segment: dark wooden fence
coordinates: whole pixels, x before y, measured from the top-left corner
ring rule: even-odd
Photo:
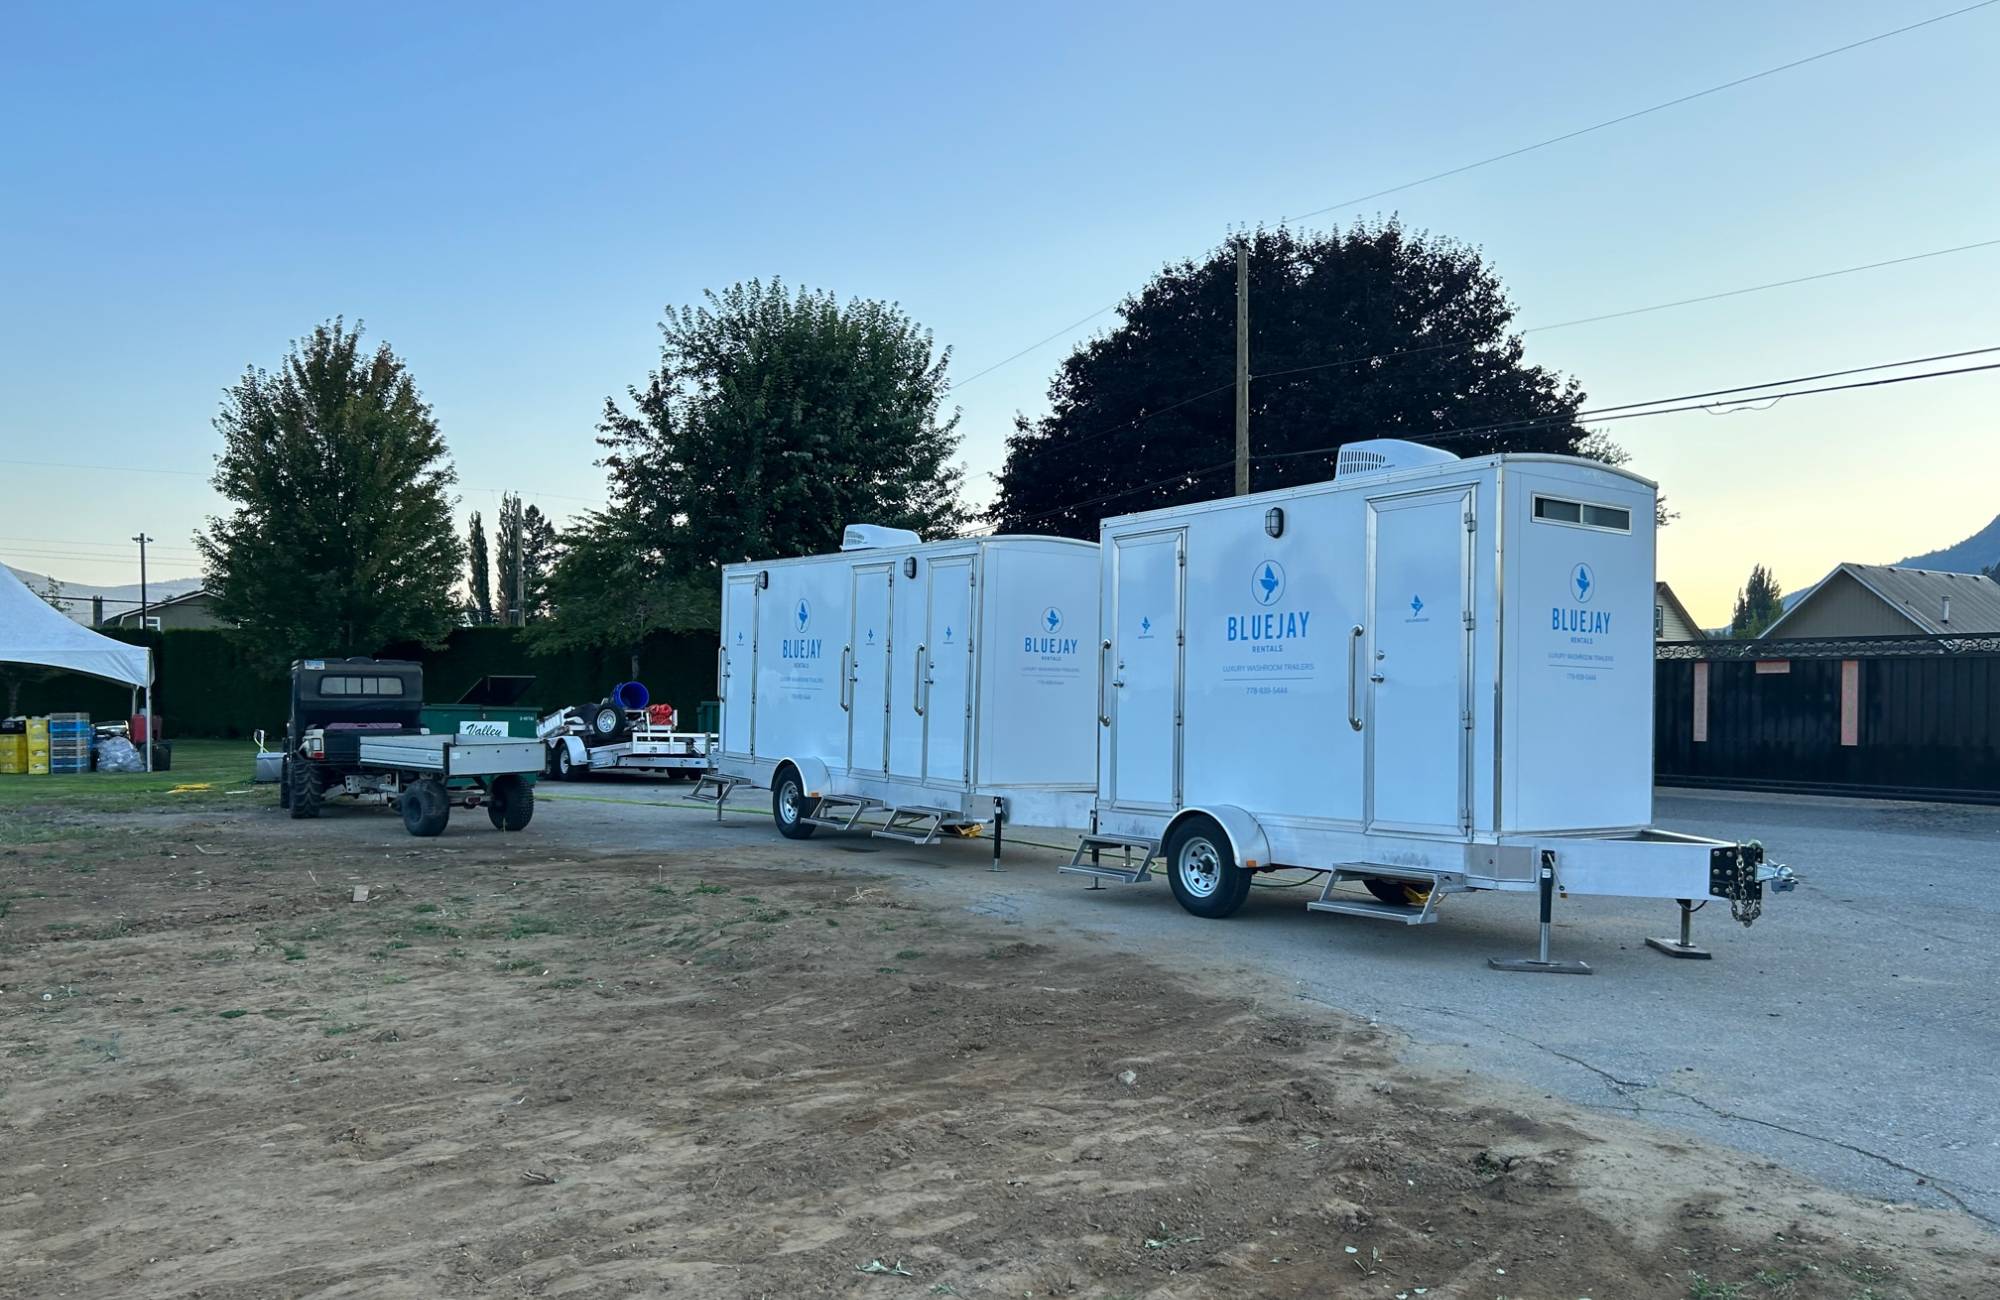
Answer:
[[[1655,710],[1656,779],[1661,785],[1710,787],[2000,803],[2000,636],[1898,637],[1661,643],[1657,650]]]

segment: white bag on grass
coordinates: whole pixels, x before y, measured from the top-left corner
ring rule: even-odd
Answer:
[[[114,736],[107,738],[100,743],[97,753],[97,770],[101,772],[139,773],[145,772],[145,761],[134,745],[127,738]]]

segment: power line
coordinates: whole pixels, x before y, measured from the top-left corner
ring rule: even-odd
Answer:
[[[1560,427],[1588,419],[1607,422],[1700,410],[1716,413],[1718,404],[1696,400],[1722,395],[1752,392],[1826,378],[1991,353],[2000,350],[1995,346],[1897,362],[1881,363],[1789,379],[1710,390],[1533,419],[1450,428],[1429,433],[1387,431],[1412,442],[1436,443],[1509,432],[1525,432],[1541,427]],[[1195,480],[1235,464],[1233,458],[1203,468],[1184,471],[1143,484],[1069,502],[1034,513],[1007,519],[1009,526],[1024,524],[1183,480]],[[1929,380],[2000,369],[2000,362],[1767,394],[1772,404],[1787,398]],[[1253,455],[1255,461],[1276,461],[1328,455],[1337,452],[1344,442],[1294,451]]]
[[[1981,0],[1974,4],[1892,29],[1643,108],[1446,170],[1314,210],[1286,220],[1303,221],[1351,205],[1394,194],[1540,150],[1863,47],[1998,4],[2000,0]],[[1073,324],[1055,332],[952,385],[953,392],[1061,338],[1118,306],[1115,302],[1090,313]]]
[[[1694,101],[1991,6],[2000,0],[1982,0],[1976,3],[1772,67],[1558,135],[1404,183],[1300,214],[1295,220],[1305,220],[1341,208],[1408,190],[1536,151]]]
[[[1551,331],[1703,303],[2000,245],[1997,238],[1695,296],[1525,328],[1518,332],[1520,336]],[[1468,351],[1478,344],[1466,342],[1450,342],[1414,348],[1355,354],[1323,362],[1252,375],[1253,382],[1287,377],[1347,366],[1420,355]],[[1233,381],[1159,408],[1060,443],[1068,451],[1109,435],[1134,428],[1147,421],[1234,388]]]

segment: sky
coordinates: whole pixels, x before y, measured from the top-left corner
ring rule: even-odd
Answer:
[[[40,4],[12,2],[0,119],[0,560],[86,584],[135,581],[137,532],[151,534],[153,576],[195,574],[191,534],[223,504],[208,487],[220,395],[249,365],[272,367],[317,322],[342,314],[408,361],[458,463],[463,513],[517,490],[560,519],[604,499],[592,431],[602,405],[655,364],[662,311],[751,276],[898,302],[951,350],[970,498],[985,501],[1015,413],[1044,411],[1047,382],[1070,345],[1117,319],[1108,312],[980,378],[970,377],[1134,290],[1165,263],[1209,251],[1232,230],[1322,209],[1961,7],[1956,2],[1622,5],[1596,3],[744,5]],[[1549,147],[1312,218],[1312,226],[1387,214],[1481,248],[1531,327],[2000,238],[2000,4]],[[1661,535],[1659,570],[1704,624],[1721,624],[1753,561],[1802,588],[1841,560],[1888,562],[1961,540],[2000,513],[2000,370],[1715,414],[1699,411],[1607,426],[1681,514]],[[1527,358],[1578,378],[1597,407],[2000,344],[2000,245],[1688,307],[1527,335]]]

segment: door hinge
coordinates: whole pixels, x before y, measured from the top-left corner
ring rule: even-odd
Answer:
[[[1474,727],[1474,717],[1471,711],[1466,711],[1462,713],[1462,723],[1465,730],[1472,730]]]
[[[1469,629],[1475,627],[1475,616],[1472,611],[1468,610],[1463,615],[1464,626]]]
[[[1176,638],[1177,647],[1184,647],[1185,643],[1185,636],[1184,631],[1177,631]]]
[[[1177,566],[1185,567],[1186,561],[1185,550],[1176,552],[1176,558]]]
[[[1476,526],[1475,515],[1469,509],[1464,515],[1464,524],[1467,531],[1476,531]]]

